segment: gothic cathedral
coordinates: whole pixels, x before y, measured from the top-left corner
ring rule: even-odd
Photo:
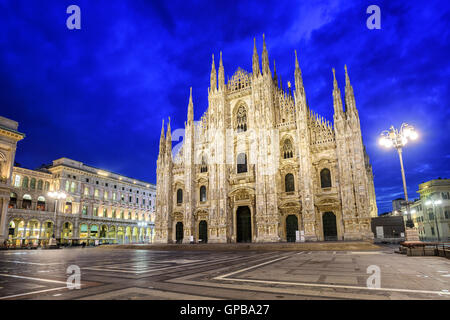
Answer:
[[[173,155],[170,121],[165,135],[163,122],[157,164],[157,193],[156,198],[155,243],[190,243],[278,242],[373,239],[369,220],[377,214],[372,168],[362,140],[359,117],[349,76],[345,67],[345,110],[342,102],[340,90],[333,70],[334,83],[333,88],[334,123],[332,124],[310,110],[306,99],[301,70],[295,52],[295,91],[288,82],[288,89],[284,90],[275,68],[271,73],[264,35],[261,68],[255,41],[253,54],[252,73],[239,68],[226,83],[221,55],[217,74],[213,55],[210,85],[208,96],[209,107],[200,120],[194,123],[192,89],[190,93],[183,145]]]

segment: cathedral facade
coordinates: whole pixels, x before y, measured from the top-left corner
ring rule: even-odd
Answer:
[[[165,135],[164,122],[161,132],[157,170],[155,242],[164,243],[207,242],[211,243],[352,240],[373,239],[369,220],[377,214],[372,169],[362,141],[359,116],[349,77],[345,66],[345,99],[343,104],[334,69],[332,97],[334,111],[333,124],[312,111],[307,103],[301,70],[295,52],[295,91],[288,82],[288,90],[284,89],[274,67],[272,74],[264,37],[261,66],[255,41],[251,74],[240,67],[226,83],[221,53],[217,72],[213,55],[207,110],[199,121],[194,122],[192,88],[190,93],[184,139],[181,147],[173,153],[170,120]]]

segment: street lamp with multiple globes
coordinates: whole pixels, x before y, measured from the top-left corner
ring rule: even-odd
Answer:
[[[425,203],[426,206],[432,205],[433,209],[433,213],[436,227],[437,233],[438,241],[440,241],[440,237],[438,224],[436,212],[436,206],[440,205],[443,202],[440,200],[427,200]]]
[[[406,226],[413,229],[414,225],[411,218],[411,213],[409,209],[409,203],[406,184],[405,175],[402,156],[402,148],[406,145],[409,140],[415,140],[418,138],[418,134],[412,126],[405,123],[404,122],[401,126],[400,130],[398,130],[392,126],[387,130],[383,131],[379,140],[380,145],[389,148],[393,147],[396,148],[399,156],[403,183],[404,192],[407,210],[407,219]]]
[[[52,238],[56,240],[56,230],[57,218],[57,214],[58,200],[63,199],[64,199],[67,197],[65,193],[60,191],[51,191],[53,192],[49,192],[48,195],[49,197],[55,199],[55,204],[54,221],[53,234]]]

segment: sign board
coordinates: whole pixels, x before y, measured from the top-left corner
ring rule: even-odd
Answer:
[[[301,232],[300,230],[300,233],[303,237],[305,232],[304,233],[303,229]]]
[[[403,237],[404,239],[405,235],[402,231],[401,236],[402,237]]]
[[[99,240],[95,240],[95,246],[98,246],[99,244]]]
[[[384,238],[384,230],[383,226],[376,226],[376,234],[377,238],[381,238],[380,239]]]
[[[190,238],[190,242],[193,242],[194,240],[194,238],[191,234]]]
[[[300,242],[305,242],[305,237],[303,236],[301,236]]]
[[[296,242],[299,242],[300,240],[300,233],[297,229],[296,231]]]

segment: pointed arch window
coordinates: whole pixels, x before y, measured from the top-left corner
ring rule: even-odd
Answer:
[[[240,106],[238,109],[236,116],[237,130],[238,133],[247,131],[247,112],[245,107],[244,106]]]
[[[292,158],[293,156],[293,147],[292,142],[290,139],[286,139],[283,144],[282,150],[283,158],[285,159]]]
[[[247,155],[244,153],[239,153],[237,157],[237,173],[243,173],[247,172]]]
[[[204,154],[202,157],[201,163],[201,167],[200,169],[201,173],[208,172],[208,169],[206,157]]]
[[[289,173],[285,175],[285,192],[291,192],[295,191],[295,187],[294,178],[293,174]]]
[[[205,186],[201,186],[200,189],[200,202],[206,202],[207,198],[206,192],[206,188]]]
[[[325,168],[320,171],[321,188],[331,188],[331,177],[330,170],[327,168]]]
[[[182,189],[178,189],[177,192],[177,204],[179,204],[183,203],[183,193]]]

